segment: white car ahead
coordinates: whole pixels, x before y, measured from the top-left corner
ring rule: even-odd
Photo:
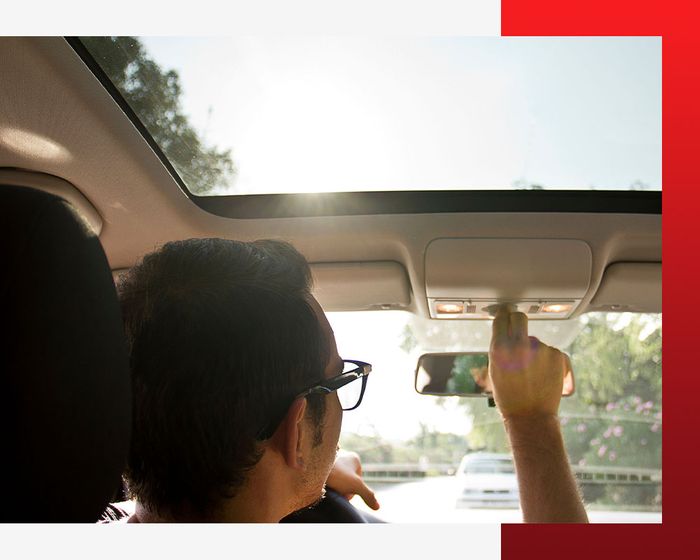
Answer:
[[[519,508],[519,491],[513,461],[510,455],[506,454],[486,453],[478,452],[465,455],[460,464],[456,474],[459,484],[459,493],[457,499],[457,507],[478,507]]]

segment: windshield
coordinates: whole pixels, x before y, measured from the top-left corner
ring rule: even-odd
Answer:
[[[435,350],[439,339],[446,345],[451,337],[417,332],[423,323],[407,312],[370,312],[327,313],[342,357],[368,361],[373,364],[362,406],[344,414],[341,447],[359,453],[367,483],[376,490],[382,508],[376,513],[389,522],[520,522],[516,484],[506,481],[490,486],[460,478],[460,473],[499,473],[502,478],[512,469],[506,434],[497,410],[487,406],[486,399],[418,395],[414,388],[415,365],[425,343]],[[559,411],[562,430],[572,468],[581,488],[591,522],[661,522],[661,481],[662,412],[661,407],[661,314],[591,313],[569,321],[530,321],[531,330],[545,343],[559,346],[571,356],[576,379],[576,393],[562,400]],[[465,350],[487,349],[489,321],[441,322],[442,329],[455,328],[461,339],[470,328],[476,333],[463,344]],[[367,508],[357,497],[352,502],[359,508]]]
[[[191,192],[200,195],[430,190],[509,189],[661,190],[661,38],[657,37],[384,37],[221,37],[83,37],[82,42],[140,120]]]

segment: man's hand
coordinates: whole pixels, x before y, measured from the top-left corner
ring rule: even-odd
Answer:
[[[363,500],[371,509],[376,510],[380,507],[374,493],[364,482],[362,478],[362,470],[359,454],[347,451],[339,451],[334,465],[328,477],[326,484],[337,492],[343,495],[349,500],[356,494],[360,495]]]
[[[557,414],[562,392],[564,375],[571,369],[569,358],[557,349],[547,346],[528,334],[526,315],[501,309],[494,318],[492,339],[489,355],[489,373],[492,379],[495,401],[502,415],[513,453],[525,522],[588,522],[587,516],[569,464],[562,437]]]
[[[526,416],[557,416],[562,391],[564,375],[572,368],[567,356],[555,348],[545,345],[536,338],[528,336],[528,320],[525,314],[516,312],[510,313],[506,310],[500,310],[494,319],[491,345],[489,355],[489,374],[492,380],[495,401],[504,418]]]
[[[493,392],[493,388],[487,365],[480,367],[470,368],[470,373],[476,384],[477,388],[483,391],[489,392]]]

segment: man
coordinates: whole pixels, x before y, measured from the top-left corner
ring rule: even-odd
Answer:
[[[343,413],[337,390],[343,383],[365,384],[369,364],[343,362],[338,354],[333,332],[318,302],[310,295],[310,270],[304,258],[287,243],[267,240],[248,243],[217,239],[197,239],[169,243],[134,267],[120,283],[120,298],[131,355],[134,397],[134,434],[126,478],[137,505],[132,521],[180,521],[277,522],[288,514],[320,501],[326,481],[350,485],[336,490],[346,495],[364,486],[352,469],[333,469]],[[525,520],[586,521],[566,458],[556,418],[566,360],[561,353],[527,337],[527,323],[517,314],[500,313],[494,322],[492,378],[511,441],[520,480]],[[366,493],[365,501],[376,506],[372,496]]]

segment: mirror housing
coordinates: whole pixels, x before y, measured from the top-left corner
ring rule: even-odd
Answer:
[[[462,352],[460,353],[428,353],[420,356],[416,369],[414,386],[417,392],[421,394],[439,396],[480,397],[492,398],[493,390],[488,373],[488,352]],[[567,397],[574,393],[575,387],[573,370],[564,377],[562,396]]]

